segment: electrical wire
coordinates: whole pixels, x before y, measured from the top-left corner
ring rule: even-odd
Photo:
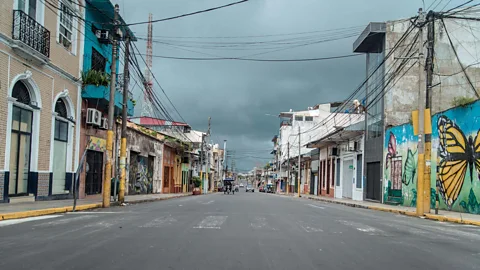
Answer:
[[[478,99],[480,99],[480,96],[472,82],[467,72],[466,73],[466,68],[464,68],[462,63],[461,62],[457,52],[454,45],[452,41],[448,30],[446,26],[443,18],[440,19],[448,39],[451,47],[461,68],[464,73],[465,77],[467,80],[472,89],[472,90],[477,98]]]
[[[153,72],[147,64],[145,60],[142,55],[141,55],[139,50],[135,44],[134,47],[138,53],[141,57],[142,60],[152,75],[152,77],[160,88],[170,104],[171,104],[174,109],[180,118],[181,119],[185,122],[186,122],[175,106],[170,99],[166,93],[164,89],[159,82],[153,73]]]
[[[229,57],[207,58],[202,58],[180,57],[169,56],[157,55],[153,55],[153,57],[158,58],[168,59],[181,60],[190,60],[203,61],[234,60],[244,61],[263,62],[296,62],[319,61],[336,59],[353,57],[357,56],[361,56],[363,54],[349,54],[347,55],[342,55],[326,57],[312,58],[289,59],[266,59],[244,58]]]
[[[323,30],[319,30],[302,32],[298,32],[278,34],[251,35],[243,36],[152,36],[155,37],[159,38],[178,39],[230,39],[251,38],[258,38],[282,36],[288,36],[306,34],[317,33],[321,33],[340,30],[347,30],[345,29],[351,30],[356,29],[361,30],[365,28],[365,25],[359,25],[361,26],[356,26],[340,28]],[[138,36],[147,36],[145,35],[139,34],[141,35],[135,35]]]
[[[302,132],[301,134],[307,133],[317,129],[324,125],[333,119],[335,120],[336,115],[341,111],[343,111],[347,105],[346,104],[350,102],[356,94],[360,92],[361,90],[374,74],[384,65],[387,60],[396,50],[399,46],[410,34],[414,30],[414,25],[412,22],[409,27],[399,39],[390,51],[379,64],[370,74],[354,91],[346,100],[346,101],[341,104],[335,111],[326,118],[312,128]],[[415,20],[416,22],[416,17]]]
[[[144,95],[147,95],[152,103],[156,108],[155,112],[156,112],[158,116],[158,113],[162,113],[164,114],[159,117],[170,121],[175,122],[162,104],[158,97],[157,98],[156,93],[147,87],[145,87],[145,90]],[[136,68],[134,71],[136,72],[142,82],[144,82],[143,85],[146,85],[146,80],[137,61],[135,56],[135,52],[133,51],[130,59],[132,66]],[[192,142],[181,130],[179,131],[180,127],[176,126],[173,126],[172,130],[177,133],[191,142]]]
[[[161,22],[176,19],[185,17],[199,14],[216,10],[236,5],[250,1],[248,0],[242,0],[240,1],[239,1],[220,6],[215,7],[202,10],[188,13],[171,17],[161,19],[153,20],[152,19],[151,23]],[[138,22],[121,25],[122,26],[130,26],[134,25],[147,24],[151,22],[149,21],[144,21],[142,22]]]

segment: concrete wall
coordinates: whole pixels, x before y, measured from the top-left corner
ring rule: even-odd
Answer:
[[[156,193],[160,193],[161,191],[162,174],[163,144],[162,142],[154,138],[136,130],[129,128],[127,130],[127,169],[126,194],[136,194],[134,187],[136,182],[141,181],[143,185],[149,186],[148,187],[149,192]],[[150,161],[153,157],[153,166],[148,166],[148,159],[150,155]],[[137,168],[131,168],[129,164],[138,164]],[[121,132],[120,125],[118,125],[117,132]],[[132,170],[139,171],[135,174],[131,174]],[[134,157],[138,159],[137,162],[132,162]],[[153,169],[153,173],[149,171]],[[139,175],[140,173],[140,177],[138,180]]]
[[[431,175],[430,202],[432,209],[435,204],[435,189],[438,185],[440,192],[440,208],[455,211],[480,214],[480,180],[479,175],[480,167],[478,167],[475,153],[479,152],[480,128],[480,101],[432,115],[432,124]],[[401,203],[406,206],[416,206],[417,198],[417,175],[416,171],[417,159],[417,136],[413,136],[413,128],[411,124],[405,124],[391,128],[386,131],[384,156],[386,160],[386,166],[384,166],[384,198],[386,199],[394,185],[401,190]],[[474,151],[471,157],[474,162],[470,164],[466,161],[467,156],[456,156],[451,154],[457,152],[464,153],[471,147]],[[395,145],[388,150],[388,141],[395,142],[390,145]],[[448,128],[449,137],[446,137],[445,128]],[[394,174],[394,168],[398,168],[398,172]],[[446,145],[460,145],[456,147]],[[398,166],[393,164],[398,161]]]
[[[440,20],[435,20],[435,37],[434,46],[435,54],[433,83],[432,94],[432,114],[454,107],[453,99],[458,97],[475,98],[475,91],[480,92],[480,63],[478,63],[478,54],[477,39],[480,22],[451,19],[444,19],[445,24],[460,61],[457,60],[445,30]],[[410,67],[415,64],[392,88],[388,87],[384,98],[385,106],[385,126],[394,126],[407,123],[411,120],[411,111],[418,108],[418,66],[414,60],[410,60],[400,74],[404,73]],[[391,50],[409,26],[410,21],[394,21],[387,22],[386,45],[386,54]],[[398,50],[386,60],[386,77],[395,70],[388,71],[394,62],[398,64],[402,61],[395,61],[394,57],[405,57],[408,48],[418,30],[414,29]],[[462,70],[463,65],[473,85],[471,86]],[[424,40],[427,40],[427,28],[424,27]],[[424,55],[427,55],[426,47],[423,47]],[[415,47],[412,52],[416,51]]]

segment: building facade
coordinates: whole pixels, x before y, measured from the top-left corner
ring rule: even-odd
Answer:
[[[475,56],[478,52],[474,30],[479,26],[479,22],[471,21],[466,25],[464,21],[451,18],[439,19],[441,15],[429,12],[426,16],[424,35],[425,44],[419,45],[416,38],[418,31],[417,27],[412,30],[411,21],[394,21],[383,23],[371,23],[354,44],[354,51],[367,53],[367,98],[370,93],[385,92],[384,96],[371,106],[379,109],[368,110],[366,115],[365,154],[365,171],[366,181],[364,189],[366,199],[372,199],[386,203],[413,206],[423,202],[426,211],[434,207],[436,194],[439,198],[440,209],[471,213],[476,212],[477,199],[480,194],[480,189],[476,184],[478,175],[467,172],[467,166],[451,167],[451,161],[464,162],[452,155],[451,143],[457,143],[465,149],[473,145],[469,138],[475,139],[479,128],[476,115],[479,85],[480,66]],[[418,137],[415,132],[418,124],[412,111],[418,110],[418,102],[425,102],[427,110],[426,118],[428,135],[425,150],[427,180],[423,188],[428,191],[423,201],[417,201],[417,157]],[[427,99],[419,100],[419,80],[418,65],[416,61],[404,61],[420,47],[426,57],[426,82],[420,82],[422,91],[426,91]],[[394,84],[388,82],[390,77],[396,77]],[[376,69],[384,61],[384,67]]]
[[[119,33],[115,34],[111,23],[114,16],[114,6],[110,1],[96,0],[88,0],[86,4],[85,16],[87,21],[92,22],[83,25],[84,41],[84,46],[82,73],[81,111],[79,116],[81,120],[80,129],[80,145],[79,157],[85,155],[85,161],[79,179],[79,195],[81,199],[87,196],[101,196],[103,188],[106,158],[106,144],[108,125],[108,106],[110,98],[110,79],[112,72],[111,68],[113,59],[112,42],[114,37],[121,41],[128,35],[132,41],[136,40],[130,29],[121,27]],[[114,95],[114,118],[121,116],[123,103],[123,77],[120,72],[120,54],[117,54],[116,77],[117,83]],[[134,106],[132,97],[130,93],[127,103],[127,115],[133,115]],[[112,161],[112,176],[118,176],[117,160]],[[118,122],[114,121],[113,131],[120,131],[117,127]],[[116,141],[113,149],[119,149],[120,144]],[[121,133],[115,132],[115,138],[119,138]],[[123,18],[119,17],[120,22],[124,23]]]
[[[73,173],[78,165],[79,133],[80,120],[77,116],[80,105],[81,84],[79,80],[82,63],[83,43],[80,30],[82,26],[78,18],[84,18],[83,1],[52,1],[57,9],[46,6],[44,2],[39,0],[24,1],[12,0],[0,1],[0,94],[1,112],[5,117],[0,123],[0,202],[9,202],[19,200],[39,200],[64,198],[69,196],[72,185]]]

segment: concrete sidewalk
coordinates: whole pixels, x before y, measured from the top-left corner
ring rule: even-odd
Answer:
[[[416,208],[412,207],[398,206],[388,205],[374,202],[366,201],[356,201],[349,199],[339,199],[321,196],[312,195],[306,194],[301,194],[301,198],[319,201],[344,205],[348,206],[374,210],[388,212],[417,217]],[[434,210],[431,210],[430,213],[420,217],[433,220],[450,222],[464,224],[480,226],[480,215],[440,210],[438,215],[434,215]],[[293,194],[277,193],[279,195],[294,196],[298,196]]]
[[[0,204],[0,220],[14,219],[52,214],[69,212],[73,210],[73,199],[63,200],[40,201],[23,203],[5,204]],[[178,193],[174,194],[155,194],[135,195],[125,196],[125,202],[130,204],[148,202],[170,199],[193,195],[191,193]],[[79,211],[98,208],[102,208],[101,197],[96,196],[85,199],[78,200],[76,210]],[[119,203],[112,202],[112,207]]]

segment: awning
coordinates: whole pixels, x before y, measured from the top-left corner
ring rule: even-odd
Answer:
[[[322,148],[338,144],[343,142],[347,142],[356,137],[361,136],[364,132],[364,121],[355,124],[344,128],[339,129],[329,134],[318,140],[308,143],[307,146],[309,148]]]

